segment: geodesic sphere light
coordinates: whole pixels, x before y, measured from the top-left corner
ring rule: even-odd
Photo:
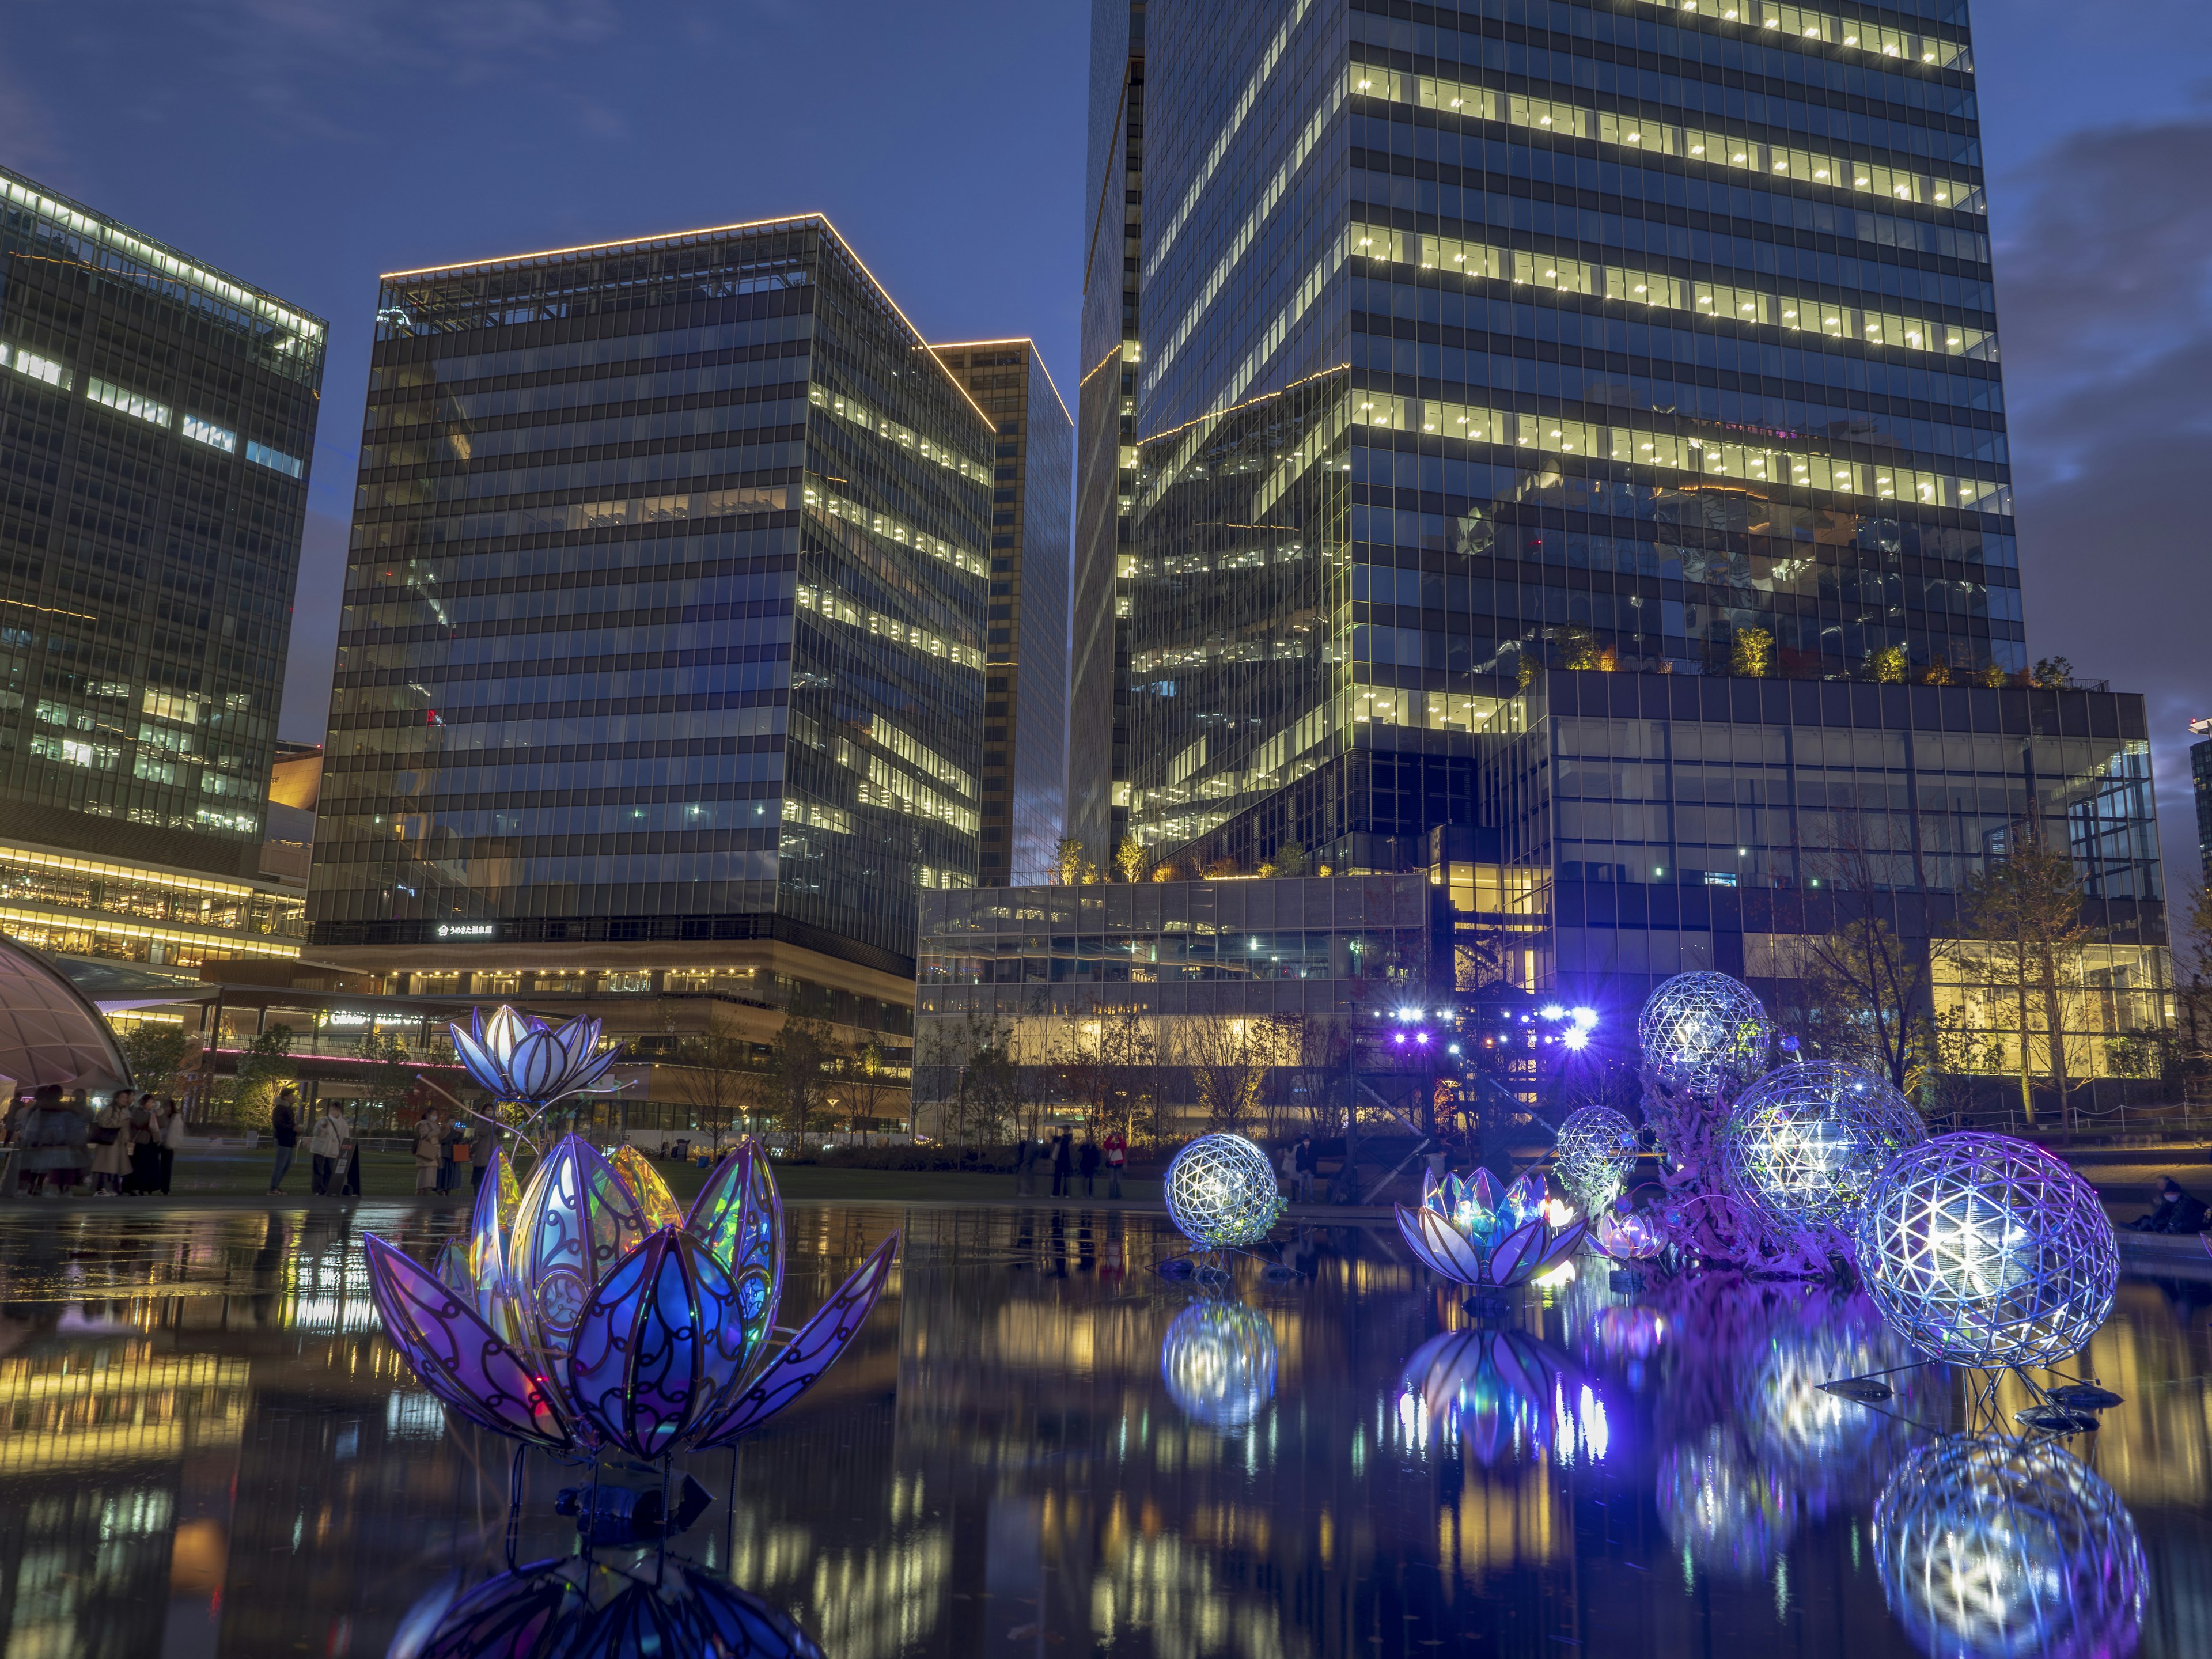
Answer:
[[[1624,1115],[1606,1106],[1589,1106],[1573,1111],[1561,1124],[1554,1143],[1554,1172],[1585,1218],[1595,1219],[1619,1194],[1635,1162],[1638,1149],[1637,1129]]]
[[[1194,1243],[1211,1248],[1253,1243],[1267,1235],[1282,1208],[1275,1171],[1263,1149],[1238,1134],[1216,1132],[1200,1136],[1182,1148],[1170,1164],[1164,1184],[1167,1208],[1176,1226]]]
[[[1902,1153],[1880,1175],[1861,1212],[1856,1231],[1858,1266],[1864,1283],[1892,1328],[1929,1358],[1982,1368],[2051,1365],[2077,1352],[2109,1316],[2120,1268],[2113,1231],[2094,1188],[2048,1152],[1995,1133],[1965,1133],[1936,1137]]]
[[[2137,1528],[2110,1485],[2055,1443],[1959,1434],[1923,1447],[1896,1468],[1875,1504],[1873,1527],[1876,1569],[1890,1609],[1923,1651],[1940,1659],[2113,1659],[2136,1648],[2148,1572]]]
[[[1772,1223],[1785,1229],[1850,1228],[1879,1173],[1900,1152],[1928,1138],[1919,1113],[1885,1077],[1848,1064],[1817,1061],[1781,1066],[1758,1080],[1734,1102],[1721,1140],[1721,1173],[1728,1189],[1753,1205]]]
[[[1664,1085],[1705,1098],[1758,1074],[1765,1066],[1773,1032],[1760,1001],[1747,986],[1723,973],[1699,971],[1678,975],[1661,983],[1647,1000],[1638,1018],[1638,1038],[1645,1064]]]

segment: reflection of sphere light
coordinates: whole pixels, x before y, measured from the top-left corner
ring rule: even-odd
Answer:
[[[1634,1165],[1638,1139],[1635,1127],[1623,1114],[1607,1107],[1593,1106],[1577,1109],[1563,1121],[1555,1139],[1554,1168],[1559,1180],[1587,1217],[1594,1218],[1614,1199]]]
[[[1250,1140],[1233,1133],[1214,1133],[1200,1136],[1186,1146],[1171,1162],[1164,1183],[1167,1208],[1176,1227],[1194,1242],[1208,1246],[1242,1245],[1257,1241],[1269,1232],[1280,1209],[1276,1174],[1265,1152]]]
[[[1236,1430],[1246,1426],[1273,1396],[1276,1382],[1277,1346],[1271,1323],[1259,1313],[1237,1304],[1201,1303],[1183,1310],[1170,1323],[1162,1346],[1162,1375],[1170,1396],[1191,1419],[1218,1430]]]
[[[1744,1455],[1729,1431],[1717,1424],[1698,1442],[1670,1447],[1661,1457],[1656,1474],[1656,1496],[1662,1523],[1669,1539],[1696,1564],[1715,1572],[1745,1577],[1762,1576],[1796,1528],[1799,1508],[1795,1492],[1777,1477],[1765,1474]]]
[[[1873,1526],[1876,1566],[1890,1608],[1923,1650],[1941,1659],[2110,1659],[2134,1650],[2148,1570],[2133,1518],[2107,1484],[2056,1444],[1961,1435],[1923,1447],[1895,1470],[1875,1505]]]
[[[1850,1227],[1876,1176],[1898,1152],[1927,1138],[1921,1116],[1887,1079],[1858,1067],[1830,1062],[1783,1065],[1757,1081],[1735,1101],[1723,1133],[1721,1176],[1729,1190],[1754,1204],[1771,1222],[1785,1228]]]
[[[1676,975],[1662,982],[1646,1001],[1638,1019],[1638,1038],[1646,1064],[1664,1085],[1698,1096],[1709,1096],[1762,1069],[1772,1035],[1762,1006],[1749,988],[1724,974],[1693,971]]]
[[[2110,1314],[2118,1278],[2118,1259],[2114,1233],[2094,1190],[2047,1152],[2004,1136],[1970,1133],[1939,1137],[1902,1153],[1879,1177],[1861,1212],[1856,1231],[1857,1261],[1868,1289],[1890,1325],[1929,1357],[1974,1366],[2051,1365],[2079,1351]]]
[[[1893,1467],[1899,1442],[1923,1408],[1941,1409],[1933,1396],[1939,1374],[1925,1367],[1896,1374],[1914,1358],[1901,1340],[1883,1327],[1877,1310],[1863,1297],[1813,1295],[1791,1316],[1778,1313],[1768,1330],[1763,1352],[1742,1379],[1739,1417],[1763,1462],[1790,1475],[1811,1494],[1853,1493],[1859,1502],[1871,1497],[1876,1482]],[[1900,1396],[1888,1410],[1877,1411],[1828,1392],[1821,1386],[1833,1379],[1884,1372]]]

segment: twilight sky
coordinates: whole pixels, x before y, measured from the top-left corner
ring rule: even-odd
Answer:
[[[0,162],[323,314],[333,328],[283,722],[287,737],[321,738],[378,272],[808,210],[826,211],[919,327],[937,339],[1031,333],[1072,403],[1081,274],[1085,0],[11,0],[0,12]],[[2200,654],[2212,615],[2206,507],[2190,508],[2212,458],[2212,11],[2179,0],[1984,0],[1973,12],[2032,656],[2065,654],[2081,674],[2150,693],[2166,846],[2176,878],[2190,872],[2195,832],[2182,722],[2212,705]]]

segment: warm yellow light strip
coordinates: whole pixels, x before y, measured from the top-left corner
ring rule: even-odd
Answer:
[[[1055,398],[1060,404],[1064,416],[1073,423],[1073,417],[1032,337],[1010,337],[1006,338],[946,343],[932,346],[933,349],[939,352],[989,346],[1019,344],[1028,348],[1038,368],[1043,372]]]
[[[77,930],[110,937],[222,948],[221,954],[240,954],[284,959],[297,958],[301,953],[299,945],[270,943],[264,937],[213,931],[204,933],[124,921],[76,911],[39,911],[0,905],[0,925],[15,924],[52,931]]]
[[[818,222],[876,289],[916,341],[927,347],[926,337],[908,318],[888,289],[824,214],[814,212],[599,242],[383,274],[380,280],[391,281],[424,276],[472,274],[530,260],[560,258],[573,254],[629,248],[643,251],[657,244],[726,234],[774,226]],[[939,362],[940,371],[984,422],[995,431],[995,424]]]
[[[46,852],[12,843],[0,842],[0,863],[128,880],[181,890],[246,897],[261,890],[250,884],[167,872],[155,869],[102,861]]]
[[[1973,70],[1970,48],[1958,41],[1868,24],[1842,15],[1796,6],[1761,3],[1761,0],[1643,0],[1644,3],[1767,31],[1795,40],[1812,38],[1886,57],[1971,73]]]

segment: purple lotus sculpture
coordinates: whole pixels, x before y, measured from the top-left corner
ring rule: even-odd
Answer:
[[[588,1457],[605,1449],[649,1459],[732,1441],[791,1404],[827,1370],[865,1320],[888,1276],[899,1236],[894,1232],[786,1344],[770,1345],[781,1289],[784,1237],[780,1203],[766,1154],[750,1140],[721,1163],[686,1212],[642,1156],[607,1160],[577,1136],[556,1142],[520,1189],[502,1153],[495,1151],[477,1202],[466,1250],[450,1243],[430,1270],[373,1234],[365,1238],[371,1285],[385,1328],[428,1388],[464,1419],[559,1454]]]
[[[1664,1236],[1656,1222],[1644,1212],[1618,1212],[1608,1211],[1599,1218],[1595,1237],[1599,1253],[1616,1261],[1631,1262],[1656,1258],[1664,1247]]]
[[[1449,1176],[1441,1186],[1425,1177],[1422,1204],[1413,1211],[1399,1206],[1395,1212],[1401,1232],[1417,1255],[1443,1277],[1472,1287],[1502,1290],[1519,1285],[1568,1260],[1588,1234],[1587,1224],[1577,1219],[1554,1223],[1543,1176],[1532,1170],[1502,1192],[1487,1170],[1478,1169],[1469,1181]]]
[[[480,1008],[472,1010],[470,1026],[448,1025],[456,1055],[475,1082],[497,1099],[535,1109],[532,1115],[598,1082],[622,1055],[620,1047],[599,1050],[601,1021],[579,1016],[557,1028],[503,1005],[486,1021]]]

